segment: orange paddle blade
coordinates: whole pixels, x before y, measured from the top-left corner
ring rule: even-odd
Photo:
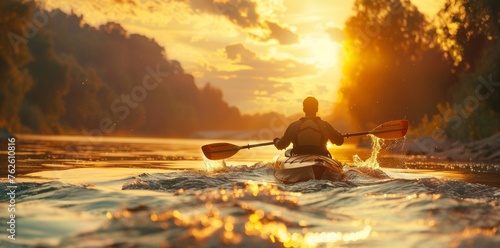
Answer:
[[[241,147],[228,143],[215,143],[211,144],[208,144],[201,147],[202,151],[205,156],[206,157],[211,160],[219,160],[228,158],[232,156],[238,152],[241,148]]]
[[[405,136],[407,132],[409,124],[409,120],[393,120],[395,121],[390,121],[382,124],[378,126],[373,130],[369,133],[379,137],[377,138],[388,139],[396,139],[401,138]]]
[[[213,160],[219,160],[223,159],[228,158],[234,155],[240,150],[245,148],[248,149],[255,147],[265,146],[272,145],[275,143],[273,142],[264,142],[266,143],[250,144],[243,146],[239,146],[228,143],[217,143],[209,144],[202,146],[202,150],[204,154],[208,159]]]

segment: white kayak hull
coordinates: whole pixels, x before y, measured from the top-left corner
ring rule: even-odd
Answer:
[[[343,174],[342,164],[338,161],[329,157],[318,155],[297,155],[289,157],[282,155],[274,163],[274,177],[284,183],[294,183],[316,179],[321,180],[340,181]]]

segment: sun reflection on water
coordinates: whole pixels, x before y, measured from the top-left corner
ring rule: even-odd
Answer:
[[[243,187],[234,185],[232,189],[222,188],[216,190],[200,191],[179,190],[176,194],[180,196],[187,195],[193,196],[204,204],[197,204],[198,207],[186,207],[161,211],[154,211],[150,209],[131,210],[127,209],[113,213],[107,212],[106,217],[112,221],[120,221],[124,223],[133,223],[133,218],[150,221],[166,232],[174,230],[189,245],[198,245],[216,242],[222,244],[233,246],[242,245],[245,241],[259,239],[270,244],[286,247],[314,247],[334,244],[339,242],[346,243],[366,239],[371,235],[372,229],[371,225],[353,223],[353,227],[359,231],[344,231],[316,232],[308,231],[308,228],[316,228],[318,223],[300,218],[295,219],[288,214],[294,209],[301,208],[298,201],[303,194],[299,193],[282,191],[275,185],[246,181]],[[139,216],[141,210],[146,210],[147,218]],[[255,202],[265,202],[263,205]]]

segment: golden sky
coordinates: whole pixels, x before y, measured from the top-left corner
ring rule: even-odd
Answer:
[[[320,114],[329,114],[337,99],[337,90],[340,84],[341,70],[339,55],[342,39],[342,29],[347,18],[353,14],[351,10],[354,0],[163,0],[42,0],[47,9],[59,8],[68,13],[73,12],[84,17],[84,22],[95,26],[111,21],[118,22],[130,33],[139,33],[155,39],[161,46],[165,47],[167,59],[174,59],[179,61],[187,73],[194,75],[197,85],[201,87],[208,82],[222,90],[226,101],[231,105],[238,107],[244,113],[276,111],[286,115],[301,112],[301,103],[304,97],[311,95],[317,97],[320,102]],[[425,14],[434,15],[440,7],[443,0],[413,0],[412,2]]]

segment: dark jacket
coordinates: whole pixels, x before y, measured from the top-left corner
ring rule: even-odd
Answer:
[[[279,149],[284,149],[289,146],[290,143],[293,143],[292,153],[297,154],[310,154],[329,155],[326,145],[329,139],[333,143],[339,146],[343,144],[344,140],[343,136],[331,126],[328,122],[324,121],[319,117],[304,117],[290,124],[282,137],[278,139],[275,139],[275,146]]]

